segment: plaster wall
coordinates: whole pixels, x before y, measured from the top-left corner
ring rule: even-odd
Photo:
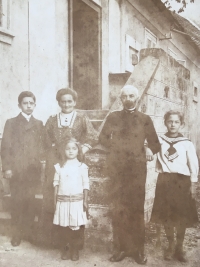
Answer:
[[[19,111],[18,106],[17,98],[19,93],[24,90],[29,90],[28,76],[29,70],[28,42],[28,1],[21,0],[17,1],[11,1],[10,23],[11,22],[9,30],[8,31],[6,25],[0,29],[0,95],[0,138],[2,137],[2,133],[5,122],[7,118],[13,117],[17,115]],[[5,40],[4,29],[13,35],[8,35]]]

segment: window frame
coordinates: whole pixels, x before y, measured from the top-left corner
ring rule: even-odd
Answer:
[[[12,45],[12,40],[14,36],[11,29],[12,24],[11,17],[11,0],[0,0],[0,7],[1,5],[0,12],[0,42]]]
[[[158,43],[158,39],[156,35],[147,28],[145,26],[145,48],[156,48]],[[152,42],[151,43],[151,47],[148,47],[148,41]]]

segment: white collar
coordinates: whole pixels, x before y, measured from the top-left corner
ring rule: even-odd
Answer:
[[[64,118],[71,118],[73,116],[74,112],[74,110],[70,113],[66,113],[60,112],[60,116]]]
[[[126,109],[124,110],[128,113],[133,113],[134,112],[136,108],[135,107],[131,109]]]
[[[58,124],[58,128],[67,127],[68,127],[72,128],[74,121],[76,117],[76,111],[74,110],[70,113],[66,113],[68,114],[62,113],[62,112],[57,115]]]
[[[26,113],[22,112],[21,113],[25,118],[28,122],[29,121],[32,115],[33,114],[27,115]]]

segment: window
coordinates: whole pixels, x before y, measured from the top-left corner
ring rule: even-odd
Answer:
[[[185,67],[186,67],[186,60],[177,59],[178,62]]]
[[[169,48],[168,49],[168,55],[169,55],[174,58],[177,62],[185,67],[186,67],[186,60],[180,59],[179,60],[179,56],[176,54],[178,53],[176,53],[172,50]]]
[[[130,72],[132,72],[134,68],[135,65],[137,65],[139,58],[138,60],[139,55],[140,45],[132,36],[126,34],[126,56],[125,71]]]
[[[148,48],[155,48],[157,43],[157,37],[149,30],[145,28],[145,47]]]
[[[198,101],[198,84],[195,82],[193,82],[193,101],[197,103]]]
[[[177,54],[172,50],[168,48],[168,54],[176,60],[177,60]]]
[[[11,44],[14,36],[11,32],[11,0],[0,0],[0,42],[7,43],[7,44]]]
[[[0,0],[0,27],[2,27],[3,11],[2,2],[2,0]]]
[[[1,27],[8,30],[10,29],[10,0],[0,0],[0,27]]]

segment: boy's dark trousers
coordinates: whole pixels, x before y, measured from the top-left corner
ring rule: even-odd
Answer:
[[[11,198],[11,207],[12,229],[12,237],[17,238],[17,237],[21,239],[23,238],[32,241],[34,236],[34,232],[33,226],[34,228],[35,208],[35,192],[36,184],[30,181],[20,181],[16,179],[11,178],[10,182]]]

